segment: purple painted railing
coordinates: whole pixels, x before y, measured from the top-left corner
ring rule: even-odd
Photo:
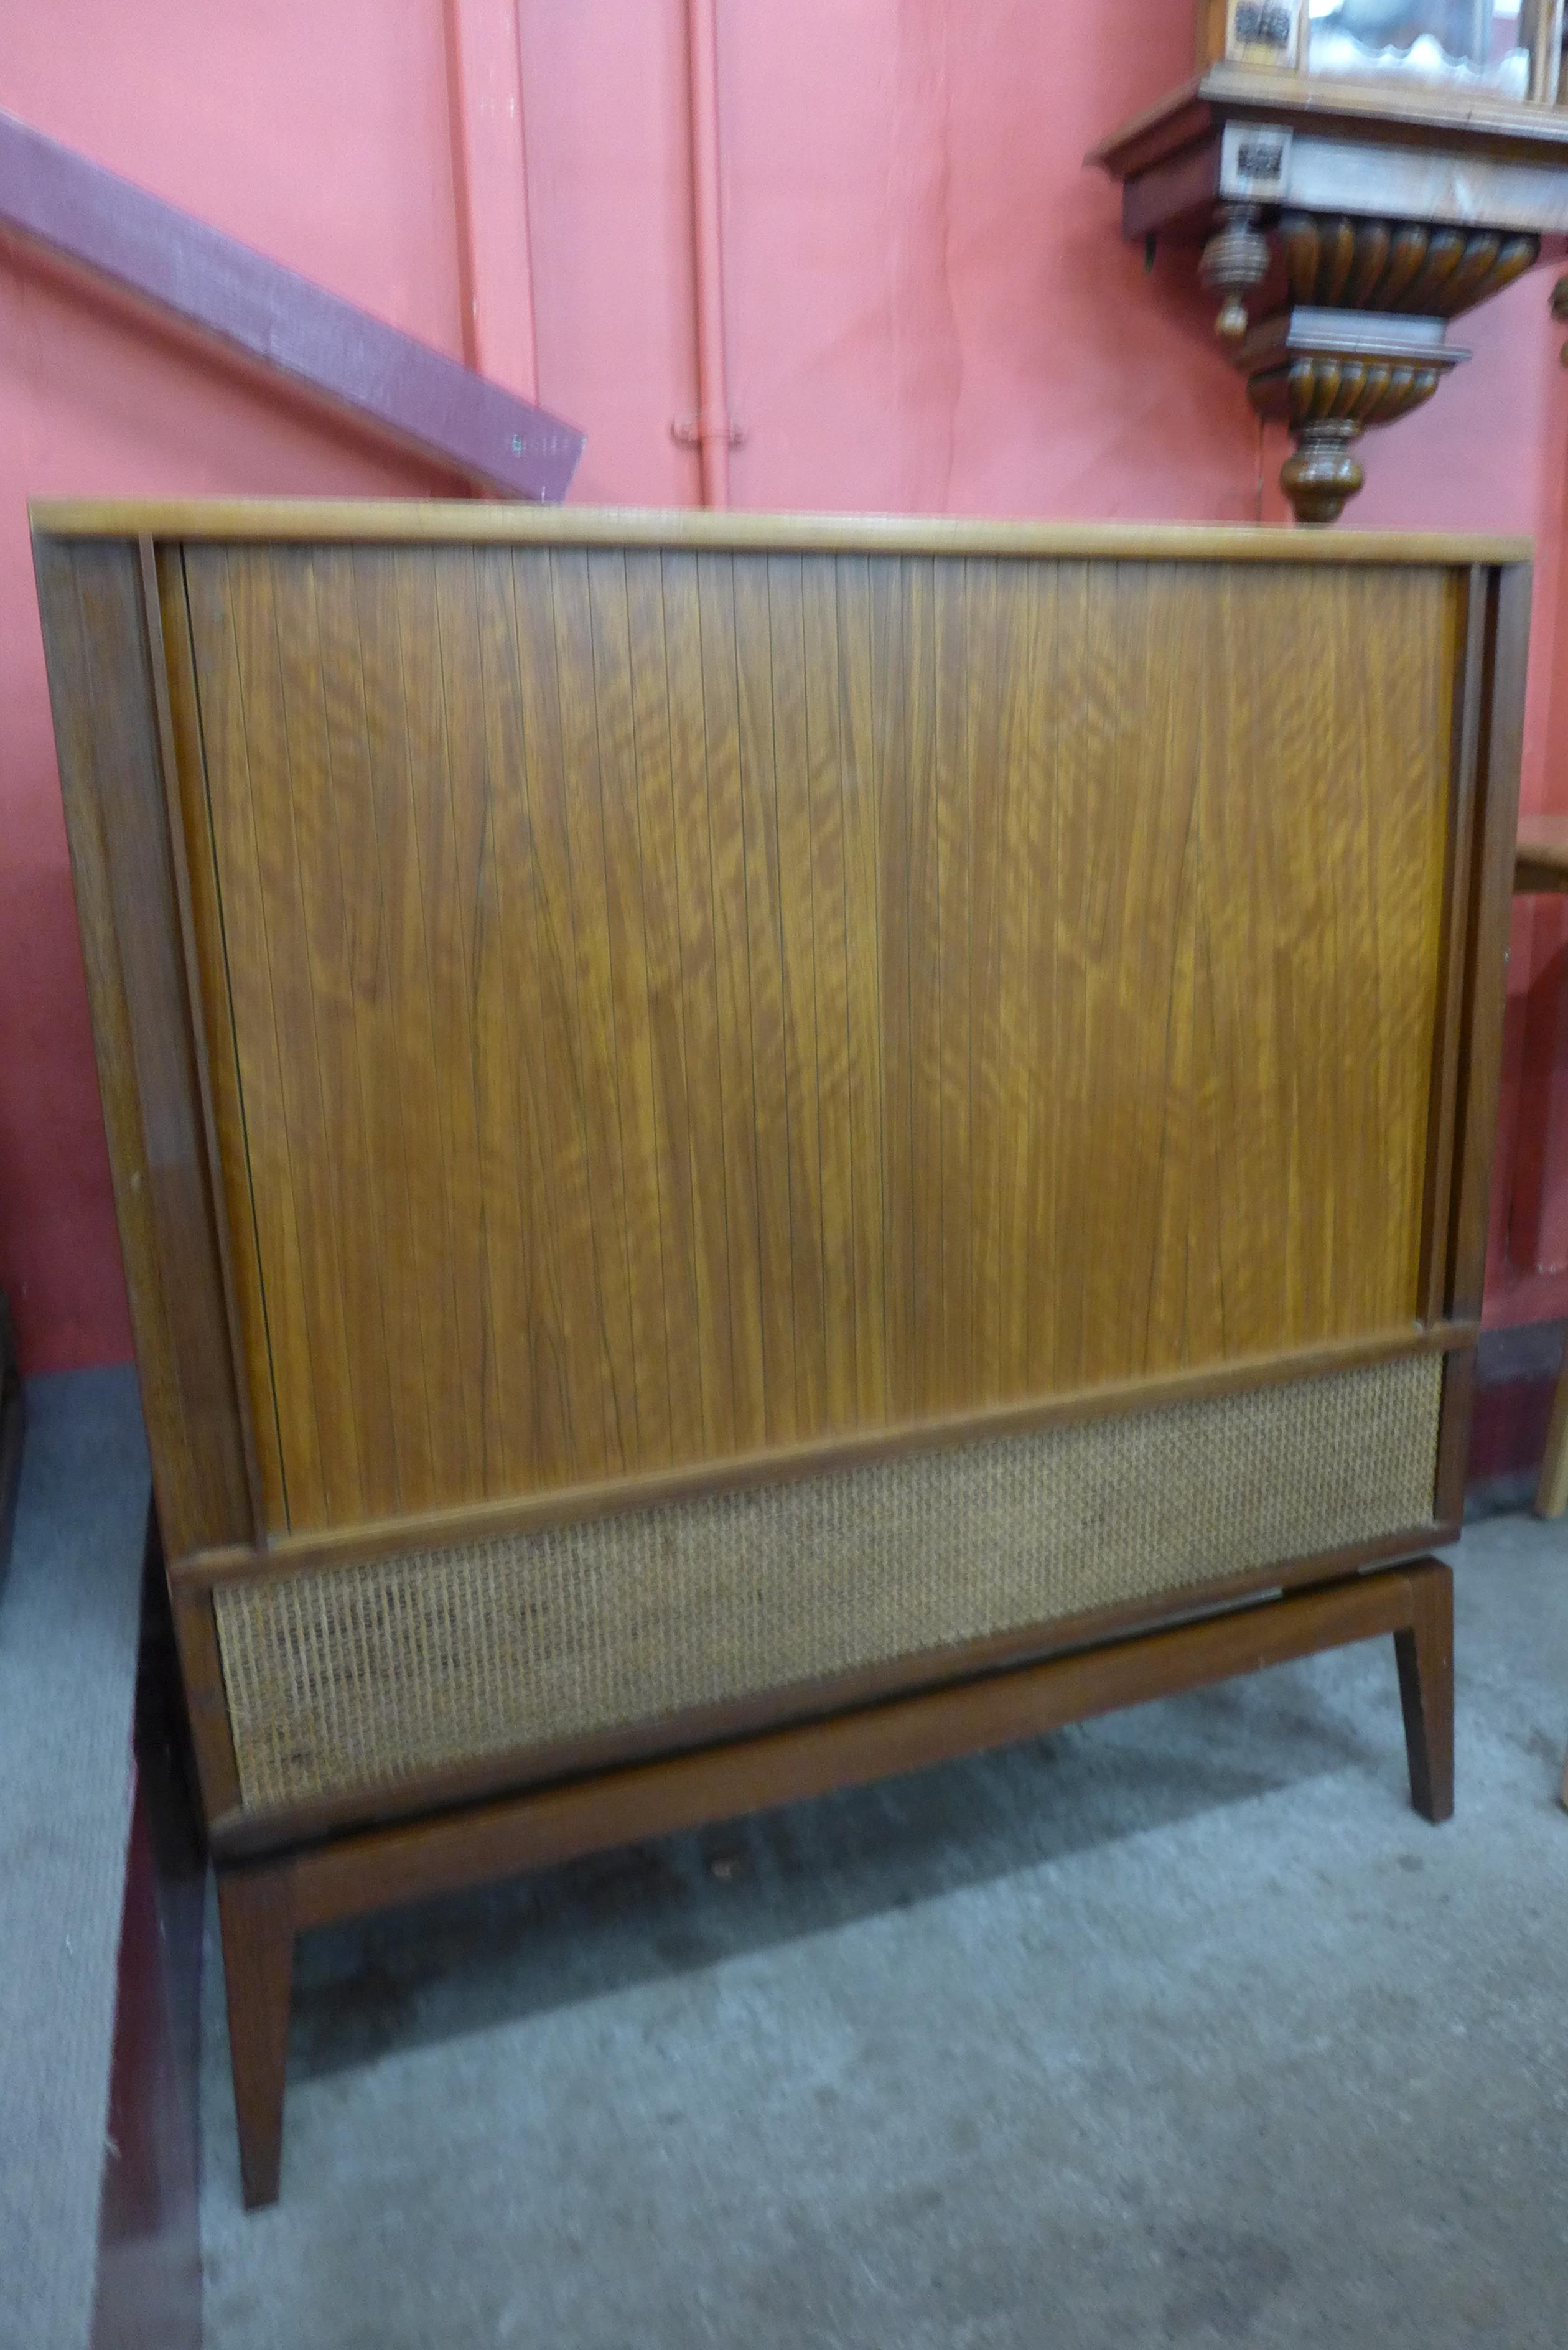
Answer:
[[[296,390],[324,400],[481,484],[534,502],[556,502],[565,496],[583,446],[583,433],[317,285],[41,134],[15,117],[0,112],[0,226],[157,309],[244,359],[283,375]]]

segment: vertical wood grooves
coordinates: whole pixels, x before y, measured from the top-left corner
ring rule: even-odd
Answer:
[[[204,1030],[203,987],[181,786],[182,767],[191,772],[193,787],[204,795],[204,770],[190,656],[189,616],[182,562],[177,550],[161,565],[151,541],[142,541],[139,552],[144,616],[176,909],[184,968],[197,1093],[213,1207],[213,1224],[232,1366],[235,1415],[250,1502],[253,1541],[261,1539],[268,1516],[253,1398],[243,1393],[244,1334],[228,1221],[221,1207],[223,1169],[213,1083]],[[214,1012],[225,1025],[224,990],[218,989]],[[265,1388],[275,1416],[269,1360]]]
[[[1435,1023],[1421,1250],[1421,1288],[1424,1317],[1436,1321],[1444,1312],[1449,1281],[1449,1211],[1453,1181],[1453,1149],[1459,1082],[1478,765],[1481,740],[1483,688],[1486,681],[1489,583],[1485,570],[1477,565],[1467,573],[1455,622],[1464,647],[1452,685],[1455,770],[1447,838],[1439,951],[1438,1016]]]
[[[220,1152],[255,1208],[234,1231],[236,1298],[253,1376],[275,1381],[278,1520],[303,1530],[614,1480],[1397,1327],[1426,1315],[1443,1113],[1433,1079],[1452,1062],[1454,973],[1438,961],[1474,732],[1450,573],[903,551],[407,547],[188,549],[186,602],[207,789],[184,800],[213,901],[205,986],[223,985],[234,1045],[231,1117],[215,1071]]]
[[[218,874],[217,829],[212,797],[208,696],[198,692],[193,702],[201,767],[202,812],[206,820],[208,854],[198,869],[211,887],[206,901],[211,943],[222,959],[223,984],[217,987],[210,966],[205,993],[210,1010],[222,1025],[224,1050],[213,1054],[214,1078],[223,1087],[218,1128],[223,1170],[228,1181],[231,1238],[241,1235],[254,1246],[254,1257],[245,1246],[235,1247],[236,1260],[246,1266],[245,1297],[260,1318],[262,1347],[249,1346],[245,1357],[254,1393],[264,1393],[269,1401],[275,1451],[269,1448],[268,1462],[275,1480],[275,1492],[266,1494],[270,1515],[291,1527],[288,1462],[278,1387],[279,1351],[275,1346],[262,1265],[275,1253],[264,1250],[256,1191],[256,1162],[251,1152],[245,1088],[241,1076],[236,992],[223,891]],[[192,667],[197,670],[190,556],[181,561]],[[242,1222],[234,1217],[235,1190],[241,1191],[249,1214]],[[221,706],[214,690],[212,706]]]
[[[296,1447],[310,1471],[298,1523],[318,1511],[333,1522],[355,1504],[358,1461],[351,1400],[331,1364],[330,1290],[324,1256],[336,1258],[331,1224],[317,1212],[327,1160],[309,1156],[307,1138],[312,1123],[309,1075],[317,1069],[315,1033],[316,1005],[307,968],[304,990],[298,986],[298,939],[277,941],[294,911],[283,834],[293,832],[287,734],[267,708],[267,636],[275,642],[267,559],[235,551],[224,556],[223,614],[231,641],[236,726],[244,747],[245,793],[240,816],[247,839],[253,906],[266,993],[253,1033],[270,1041],[270,1065],[257,1083],[275,1085],[279,1115],[268,1124],[276,1139],[283,1181],[258,1187],[280,1201],[284,1229],[280,1245],[296,1275],[293,1298],[306,1379],[280,1381],[280,1400],[301,1407],[301,1435],[315,1431],[315,1448]],[[258,806],[254,769],[260,764],[266,787],[265,806]],[[284,993],[280,1017],[279,962]]]
[[[388,1243],[385,1217],[369,1178],[374,1157],[362,1036],[357,1011],[349,1008],[344,1068],[337,1074],[348,1095],[344,1139],[348,1157],[347,1205],[351,1215],[358,1196],[365,1197],[372,1254],[368,1265],[361,1252],[349,1248],[343,1256],[356,1291],[354,1316],[364,1314],[382,1352],[363,1383],[367,1406],[375,1409],[379,1426],[373,1432],[384,1446],[393,1488],[404,1505],[404,1443],[393,1399],[391,1368],[395,1357],[389,1339],[385,1294],[375,1269],[384,1261]],[[354,733],[334,728],[329,690],[343,676],[346,665],[336,661],[313,665],[312,653],[320,633],[316,597],[315,557],[306,555],[302,583],[309,618],[296,674],[315,681],[313,723],[318,723],[320,859],[328,889],[336,877],[335,902],[317,907],[326,947],[336,962],[335,988],[339,1003],[354,1007],[353,928],[355,862],[346,869],[338,810],[352,786],[342,764],[354,756]],[[349,854],[356,862],[363,848],[356,839]],[[335,764],[334,733],[341,744]],[[372,825],[369,846],[376,847]]]
[[[549,1347],[552,1296],[558,1326],[559,1277],[552,1281],[541,1218],[531,1210],[538,1188],[540,1092],[533,1056],[537,1039],[511,1038],[509,1008],[533,993],[522,982],[515,900],[531,888],[532,853],[522,787],[506,788],[524,771],[515,631],[497,626],[494,607],[510,603],[510,577],[504,556],[472,549],[469,584],[474,608],[477,670],[472,688],[483,713],[485,822],[480,847],[493,903],[489,988],[474,1001],[484,1036],[475,1040],[474,1080],[486,1099],[499,1092],[483,1143],[485,1189],[499,1191],[510,1221],[510,1273],[501,1288],[507,1305],[496,1322],[497,1376],[511,1463],[559,1462],[566,1455],[559,1433],[559,1367]]]
[[[356,552],[322,550],[336,591],[328,600],[329,628],[323,639],[323,692],[330,729],[344,745],[342,765],[334,781],[335,825],[347,906],[356,916],[349,943],[358,1031],[365,1043],[366,1065],[379,1077],[367,1098],[367,1140],[380,1176],[381,1227],[389,1260],[418,1265],[420,1174],[396,1034],[390,1033],[386,1011],[393,994],[392,959],[401,934],[395,925],[388,874],[396,836],[379,802],[365,639],[366,593]],[[438,1434],[431,1394],[425,1287],[423,1282],[392,1291],[382,1319],[395,1397],[400,1397],[398,1474],[407,1507],[432,1492]],[[355,797],[345,807],[341,795],[345,774],[355,775]],[[361,882],[358,893],[348,889],[350,872]],[[331,723],[334,709],[342,714],[336,731]]]
[[[311,910],[311,894],[324,865],[319,826],[334,804],[325,744],[308,743],[311,657],[316,639],[314,614],[304,609],[310,592],[307,556],[276,557],[269,600],[286,798],[296,943],[308,993],[314,1103],[307,1098],[306,1118],[314,1106],[325,1143],[323,1182],[310,1196],[306,1220],[315,1239],[321,1231],[320,1199],[330,1200],[323,1255],[330,1260],[330,1276],[321,1268],[322,1316],[332,1360],[334,1388],[341,1376],[341,1397],[329,1389],[326,1407],[349,1433],[338,1501],[329,1476],[324,1477],[332,1508],[364,1508],[362,1421],[385,1378],[385,1345],[375,1347],[375,1331],[382,1322],[379,1284],[370,1283],[368,1296],[350,1301],[349,1285],[365,1253],[353,1244],[352,1220],[359,1205],[351,1159],[354,1146],[343,1125],[343,1055],[335,1054],[330,1078],[323,1062],[322,1030],[325,1018],[330,1038],[341,1043],[343,1023],[331,966],[334,926],[330,908]],[[295,629],[306,639],[294,664],[286,658],[275,574],[286,567],[292,593],[284,599]],[[370,1360],[350,1364],[348,1329],[363,1316],[371,1324]],[[395,1451],[386,1427],[374,1431],[389,1466],[391,1489],[398,1491]]]
[[[214,1222],[223,1212],[211,1188],[171,852],[164,756],[148,692],[149,633],[137,545],[94,545],[67,552],[43,542],[36,549],[39,600],[99,1074],[160,1520],[183,1552],[217,1539],[244,1539],[251,1506]]]
[[[483,840],[489,797],[488,774],[472,732],[482,707],[473,690],[454,689],[453,675],[477,653],[477,617],[461,611],[462,552],[452,549],[436,556],[431,641],[434,650],[434,690],[431,698],[446,784],[443,821],[437,829],[437,846],[450,855],[450,894],[455,908],[455,971],[449,965],[442,992],[452,1041],[447,1049],[452,1069],[464,1068],[469,1085],[458,1091],[462,1147],[451,1149],[452,1160],[467,1176],[467,1199],[455,1208],[454,1276],[462,1326],[464,1305],[473,1326],[463,1347],[479,1391],[480,1482],[508,1478],[508,1432],[527,1412],[511,1413],[502,1394],[493,1330],[515,1326],[515,1309],[498,1308],[493,1287],[492,1220],[504,1214],[507,1186],[486,1178],[478,1058],[498,1024],[486,1017],[479,1002],[485,882]],[[461,790],[456,772],[461,757],[464,768]]]
[[[1456,1145],[1450,1216],[1448,1298],[1451,1313],[1480,1312],[1485,1276],[1490,1180],[1501,1085],[1502,1023],[1521,769],[1532,585],[1528,567],[1511,564],[1493,576],[1488,598],[1483,723],[1477,762],[1479,816],[1465,927],[1464,1014],[1455,1116]]]

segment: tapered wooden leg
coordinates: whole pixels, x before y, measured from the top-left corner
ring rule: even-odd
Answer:
[[[1411,1627],[1394,1633],[1413,1804],[1423,1816],[1436,1825],[1451,1817],[1454,1806],[1454,1708],[1452,1571],[1441,1562],[1428,1560],[1408,1571],[1414,1613]]]
[[[278,2197],[294,1939],[290,1877],[287,1870],[257,1866],[218,1869],[218,1895],[244,2202],[248,2210],[275,2202]]]
[[[1536,1493],[1535,1511],[1542,1518],[1556,1518],[1568,1507],[1568,1357],[1566,1355],[1558,1378],[1545,1451]]]

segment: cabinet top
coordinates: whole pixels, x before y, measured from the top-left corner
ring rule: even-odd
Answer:
[[[1408,531],[1312,531],[1272,525],[1009,521],[961,517],[547,506],[481,502],[263,499],[153,500],[36,500],[29,508],[33,531],[41,537],[266,542],[537,545],[805,553],[811,552],[1190,561],[1437,565],[1525,563],[1534,551],[1529,537]]]

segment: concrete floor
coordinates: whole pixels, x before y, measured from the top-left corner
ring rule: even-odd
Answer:
[[[1386,1640],[1085,1726],[1023,1749],[308,1939],[300,1950],[281,2206],[248,2219],[241,2212],[215,1941],[211,1947],[204,2085],[207,2339],[215,2349],[534,2350],[1142,2350],[1142,2345],[1561,2350],[1568,2341],[1568,1820],[1555,1802],[1568,1722],[1568,1530],[1501,1517],[1468,1534],[1459,1572],[1459,1814],[1435,1831],[1407,1809],[1392,1647]]]
[[[30,1380],[14,1556],[0,1595],[0,2350],[78,2350],[87,2341],[93,2303],[127,1839],[131,1810],[131,1725],[149,1471],[134,1378],[129,1368],[57,1375]]]

